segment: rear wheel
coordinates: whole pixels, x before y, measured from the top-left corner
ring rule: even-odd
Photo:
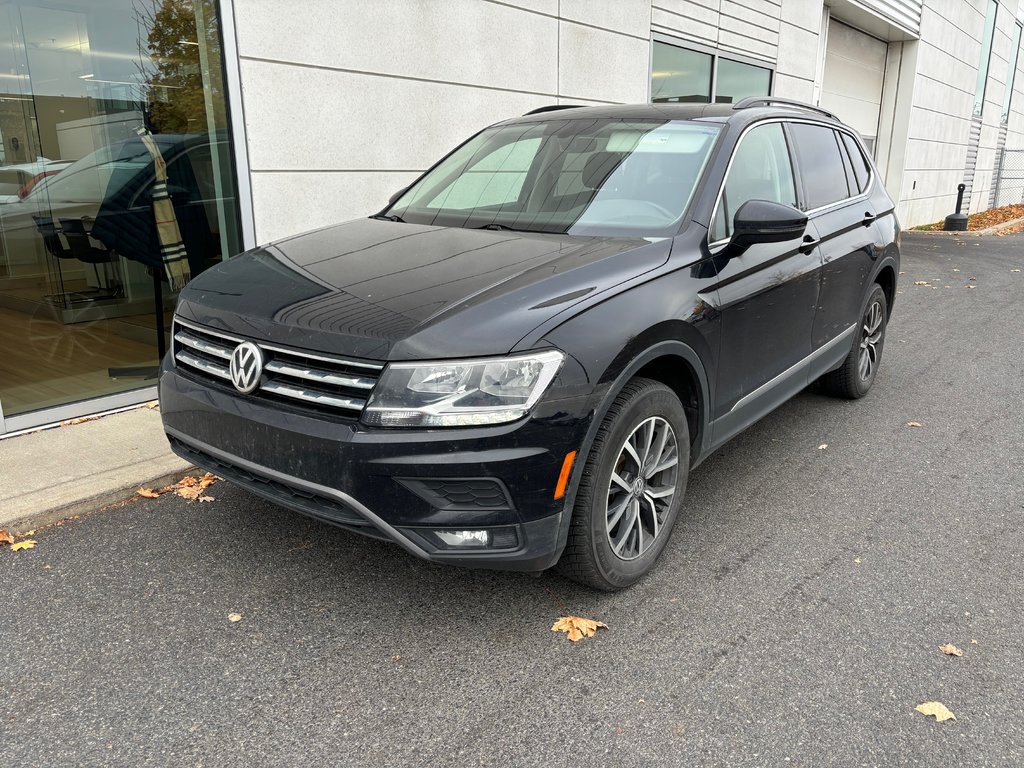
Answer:
[[[883,348],[888,315],[886,298],[883,289],[876,284],[870,292],[862,312],[860,325],[855,334],[855,343],[850,353],[839,368],[826,374],[821,381],[826,391],[835,396],[856,399],[866,395],[875,380]]]
[[[676,394],[660,382],[639,378],[631,380],[616,398],[603,421],[585,465],[573,513],[567,546],[559,563],[559,570],[571,579],[600,590],[612,591],[632,585],[651,569],[667,543],[679,513],[685,491],[689,465],[689,434],[685,412]]]

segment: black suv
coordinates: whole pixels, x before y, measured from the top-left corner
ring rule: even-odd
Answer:
[[[816,380],[838,397],[861,398],[875,381],[899,270],[899,228],[891,201],[856,134],[824,110],[778,99],[747,99],[735,105],[651,105],[545,109],[483,129],[392,198],[382,213],[265,245],[207,270],[182,291],[174,321],[173,346],[162,367],[159,400],[172,449],[193,463],[287,507],[362,534],[394,541],[421,558],[466,566],[539,571],[555,566],[578,581],[606,591],[628,586],[653,567],[681,511],[688,473],[716,448]]]

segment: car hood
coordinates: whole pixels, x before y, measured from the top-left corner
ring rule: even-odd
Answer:
[[[559,312],[666,262],[671,241],[616,237],[579,237],[498,230],[474,230],[362,219],[310,232],[249,251],[209,269],[190,282],[181,295],[177,312],[185,319],[239,335],[311,350],[378,360],[444,358],[504,354],[532,330]]]

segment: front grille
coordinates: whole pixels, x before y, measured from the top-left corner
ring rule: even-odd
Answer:
[[[383,367],[379,364],[309,353],[254,341],[263,353],[264,364],[259,386],[250,396],[286,402],[327,413],[357,416],[362,411]],[[233,388],[229,368],[232,351],[245,339],[175,319],[173,325],[173,351],[176,365],[194,377]]]
[[[175,453],[198,466],[265,498],[281,505],[340,525],[351,526],[367,526],[368,521],[348,506],[328,496],[323,495],[258,474],[238,465],[213,456],[172,436],[167,436]]]

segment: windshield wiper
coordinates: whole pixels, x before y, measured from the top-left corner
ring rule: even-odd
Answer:
[[[526,231],[524,230],[519,230],[509,226],[501,224],[495,223],[491,223],[475,228],[480,229],[502,231]]]
[[[368,218],[379,220],[383,220],[401,223],[405,223],[404,219],[396,215],[380,214],[371,216]]]

